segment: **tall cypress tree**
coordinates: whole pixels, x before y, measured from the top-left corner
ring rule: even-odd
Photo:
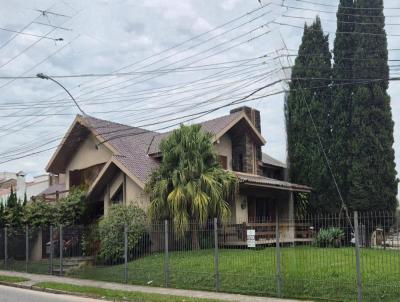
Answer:
[[[355,23],[355,11],[353,5],[353,0],[340,0],[337,13],[337,31],[334,42],[334,47],[333,51],[334,55],[332,96],[332,107],[330,121],[332,132],[332,136],[329,145],[329,158],[331,161],[333,172],[345,203],[347,204],[348,186],[348,173],[350,165],[350,153],[349,142],[351,127],[352,97],[353,87],[351,84],[353,75],[353,66],[355,50],[355,43],[353,34]]]
[[[397,183],[395,167],[393,145],[394,141],[393,132],[394,125],[391,112],[390,98],[387,93],[389,72],[387,61],[388,57],[386,33],[384,28],[385,22],[383,11],[383,0],[358,0],[356,4],[357,10],[354,36],[356,43],[356,48],[353,69],[353,75],[355,86],[352,101],[352,119],[350,145],[351,153],[348,183],[349,187],[348,201],[353,209],[366,210],[392,210],[396,208]],[[360,79],[368,79],[364,83]]]
[[[332,198],[332,181],[321,150],[316,132],[309,114],[310,111],[324,146],[328,144],[330,133],[330,129],[328,121],[330,114],[328,110],[331,108],[330,100],[331,56],[329,49],[328,36],[324,35],[319,17],[317,17],[313,24],[309,26],[305,25],[301,44],[292,70],[290,90],[285,102],[285,111],[288,145],[288,157],[290,164],[289,176],[291,181],[312,186],[313,190],[310,199],[311,209],[318,212],[337,210],[337,205]]]

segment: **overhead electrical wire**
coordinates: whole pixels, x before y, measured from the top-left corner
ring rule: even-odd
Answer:
[[[198,38],[206,34],[223,27],[251,14],[259,10],[264,8],[266,5],[259,8],[253,10],[234,19],[227,22],[222,25],[210,30],[206,32],[189,39],[177,45],[171,47],[154,55],[152,55],[144,59],[143,59],[131,64],[118,69],[116,71],[124,70],[127,66],[131,66],[134,64],[140,63],[156,56],[157,55],[164,53],[170,50],[172,50],[180,46]],[[27,125],[31,125],[35,123],[35,122],[39,122],[43,120],[44,119],[32,119],[32,122],[28,122],[30,123]],[[59,93],[53,97],[51,98],[53,98],[61,94],[62,93]],[[80,87],[80,85],[79,85],[75,87]],[[20,129],[22,129],[21,126]],[[89,82],[84,82],[87,83]]]
[[[63,41],[63,38],[55,38],[44,36],[41,35],[24,32],[10,29],[0,27],[1,32],[2,31],[5,31],[15,33],[19,35],[24,35],[34,37],[43,38],[41,39],[46,39],[54,41]]]

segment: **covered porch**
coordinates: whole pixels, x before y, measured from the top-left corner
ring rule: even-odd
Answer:
[[[313,229],[306,223],[295,220],[294,213],[294,207],[293,192],[311,193],[311,188],[301,185],[294,184],[284,181],[269,178],[257,175],[236,172],[240,182],[239,193],[234,204],[231,205],[232,213],[232,223],[227,225],[223,226],[219,238],[222,245],[229,246],[247,246],[249,237],[252,229],[254,234],[255,245],[268,245],[275,244],[278,235],[281,243],[306,242],[310,242],[313,238]]]

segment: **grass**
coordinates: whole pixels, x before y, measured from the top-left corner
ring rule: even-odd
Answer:
[[[282,274],[281,285],[283,296],[301,298],[318,298],[343,301],[355,301],[357,297],[355,259],[354,248],[319,248],[308,246],[299,246],[281,248],[281,270]],[[226,292],[268,296],[277,296],[276,252],[273,246],[261,249],[219,249],[219,268],[220,290]],[[363,293],[364,301],[399,301],[400,293],[400,251],[388,250],[362,249],[361,254]],[[169,286],[177,288],[207,290],[215,290],[214,263],[214,252],[211,248],[207,250],[174,252],[169,252]],[[128,283],[155,286],[164,286],[164,253],[154,253],[128,263]],[[117,282],[124,282],[124,266],[120,264],[111,266],[85,266],[68,274],[71,277]],[[30,272],[36,267],[41,271],[47,266],[31,263]]]
[[[23,282],[31,280],[30,279],[22,277],[11,276],[1,275],[0,275],[0,282],[14,283],[18,283]]]
[[[319,298],[343,301],[356,301],[357,293],[354,248],[317,248],[304,246],[292,248],[281,248],[282,294],[286,297],[309,298]],[[220,290],[227,292],[273,296],[277,295],[277,286],[275,252],[274,247],[254,250],[244,249],[220,249],[219,256]],[[365,301],[399,301],[400,291],[400,251],[369,250],[362,250],[363,280]],[[170,252],[169,286],[179,288],[207,290],[215,290],[214,265],[213,250],[203,250],[199,251]],[[164,278],[163,265],[164,257],[163,253],[157,253],[129,262],[128,267],[128,283],[157,286],[164,286]],[[119,282],[123,282],[124,270],[124,265],[86,267],[69,274],[73,277]]]
[[[95,298],[101,298],[114,301],[119,300],[137,302],[217,302],[220,300],[215,300],[183,297],[166,295],[126,291],[106,289],[94,287],[86,286],[81,286],[69,284],[53,282],[42,282],[34,285],[41,288],[60,290],[66,292],[86,295]]]
[[[28,272],[31,273],[44,274],[48,274],[49,270],[49,264],[47,259],[43,260],[37,261],[30,261],[28,264]],[[17,271],[20,272],[26,272],[26,263],[23,259],[22,261],[9,260],[7,266],[7,270]],[[5,269],[4,265],[4,261],[1,261],[0,265],[0,269]]]

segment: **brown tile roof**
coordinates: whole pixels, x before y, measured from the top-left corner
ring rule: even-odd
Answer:
[[[144,129],[121,124],[95,118],[91,117],[85,116],[84,121],[89,123],[89,125],[119,153],[114,157],[132,173],[142,181],[145,183],[152,170],[158,166],[157,160],[147,155],[148,148],[156,134],[158,133]]]
[[[172,131],[164,133],[159,133],[140,128],[100,119],[89,116],[81,116],[82,120],[91,128],[114,148],[118,153],[115,158],[144,183],[146,182],[152,170],[158,167],[158,160],[147,154],[154,154],[159,152],[159,145],[162,140],[171,134]],[[240,111],[232,114],[220,117],[200,123],[203,130],[209,132],[213,135],[216,135],[242,114]]]
[[[209,120],[199,123],[202,127],[203,130],[212,134],[212,135],[216,135],[220,133],[220,132],[237,118],[244,113],[240,112],[237,112],[235,113]],[[156,154],[156,153],[160,152],[159,147],[160,142],[169,135],[173,131],[171,131],[170,132],[159,134],[155,136],[150,148],[149,149],[149,154]]]
[[[265,164],[285,168],[287,167],[286,164],[278,160],[267,154],[263,152],[262,155],[262,162]]]
[[[279,180],[265,177],[263,176],[239,172],[233,172],[238,176],[239,180],[239,183],[251,185],[252,184],[261,185],[265,185],[266,187],[270,187],[280,189],[285,189],[293,191],[307,192],[311,192],[311,188],[307,186],[303,185],[294,184],[289,182]]]
[[[89,116],[80,116],[83,122],[98,134],[119,153],[113,157],[117,160],[128,170],[145,184],[152,170],[158,167],[158,160],[148,155],[159,153],[159,146],[162,140],[170,135],[172,131],[164,133],[159,133],[140,128],[100,119]],[[244,113],[236,112],[231,114],[213,119],[200,123],[203,130],[208,132],[215,136],[220,133],[236,119]]]

